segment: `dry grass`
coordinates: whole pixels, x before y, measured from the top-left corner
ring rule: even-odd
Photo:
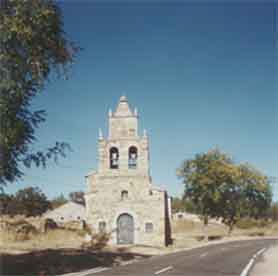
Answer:
[[[172,224],[172,231],[173,235],[178,235],[182,234],[186,236],[190,237],[198,235],[202,235],[204,230],[202,222],[193,221],[184,219],[174,220]],[[232,236],[247,235],[258,233],[263,233],[267,236],[278,236],[278,222],[274,223],[271,223],[263,227],[252,227],[247,229],[243,229],[235,228],[233,232],[232,231]],[[228,228],[225,224],[215,223],[210,222],[207,229],[209,235],[221,235],[226,236],[228,232]]]
[[[77,232],[63,229],[55,229],[49,231],[45,233],[38,233],[33,235],[29,239],[22,241],[18,241],[15,234],[11,231],[7,232],[2,230],[0,233],[1,238],[0,245],[0,252],[13,252],[17,253],[19,251],[26,251],[46,249],[67,248],[80,248],[85,238]]]
[[[190,248],[202,243],[201,241],[204,236],[204,227],[202,221],[194,221],[186,219],[181,219],[177,220],[174,220],[172,224],[172,236],[174,244],[172,245],[173,249],[182,248]],[[209,223],[209,224],[206,230],[210,238],[221,238],[227,234],[227,226],[217,223]]]
[[[249,229],[240,229],[236,228],[233,232],[232,235],[235,236],[256,236],[257,233],[257,236],[278,236],[278,223],[276,222],[263,227],[253,227]]]
[[[172,224],[172,234],[174,242],[173,248],[188,248],[193,247],[199,244],[202,244],[201,240],[204,236],[204,228],[202,222],[188,220],[184,219],[174,220]],[[209,239],[213,239],[232,238],[239,239],[247,237],[278,236],[278,223],[271,224],[267,226],[263,227],[253,227],[249,229],[243,229],[235,228],[231,235],[228,238],[228,229],[225,225],[217,223],[209,223],[207,230],[208,235]]]
[[[105,235],[95,237],[90,245],[84,246],[84,237],[87,232],[83,230],[58,229],[50,229],[46,232],[32,231],[23,237],[26,239],[18,239],[19,232],[22,228],[22,225],[33,228],[33,226],[25,221],[21,223],[19,222],[12,224],[2,224],[0,231],[0,247],[1,271],[6,275],[55,275],[70,272],[74,272],[99,266],[105,266],[118,265],[119,263],[132,261],[135,258],[141,258],[145,255],[135,253],[125,252],[112,252],[102,249],[108,239]]]
[[[3,271],[7,275],[55,275],[70,272],[79,271],[97,266],[104,266],[117,265],[124,262],[129,262],[137,258],[147,257],[145,256],[173,252],[205,244],[203,241],[198,241],[198,237],[204,235],[202,222],[183,219],[179,220],[174,220],[172,226],[172,233],[174,241],[173,245],[167,248],[137,247],[115,249],[106,247],[104,250],[94,250],[97,248],[83,247],[85,231],[76,231],[65,229],[54,229],[50,230],[45,233],[31,231],[27,239],[23,241],[18,240],[14,231],[6,231],[0,230],[0,247]],[[278,223],[266,227],[246,229],[235,229],[230,238],[240,240],[247,236],[261,235],[278,236]],[[211,222],[207,228],[209,236],[216,236],[223,237],[227,235],[227,227],[221,224]],[[15,223],[16,226],[21,223]]]
[[[204,229],[203,226],[202,222],[193,221],[185,219],[181,219],[179,220],[173,221],[172,228],[172,232],[174,235],[177,234],[184,234],[188,236],[200,235],[203,234]],[[217,223],[209,223],[207,230],[210,236],[211,235],[225,235],[227,232],[227,228],[225,225]]]

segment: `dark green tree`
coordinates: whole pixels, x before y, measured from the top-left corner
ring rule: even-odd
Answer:
[[[273,221],[276,222],[278,221],[278,202],[274,202],[276,203],[273,203],[269,211],[268,217]]]
[[[70,200],[76,203],[81,204],[85,206],[85,202],[84,193],[83,191],[74,191],[76,192],[71,192],[69,195]]]
[[[171,203],[172,212],[175,213],[181,211],[185,211],[185,207],[181,198],[177,197],[173,197]]]
[[[245,214],[249,217],[257,219],[262,218],[266,218],[269,210],[271,206],[272,198],[272,191],[270,183],[270,178],[269,178],[258,170],[248,164],[244,164],[239,166],[239,172],[240,170],[239,179],[239,183],[244,186],[244,190],[245,206],[244,211],[245,209]]]
[[[173,213],[180,212],[178,211],[193,213],[197,213],[197,209],[193,202],[191,200],[183,198],[177,197],[173,197],[172,199],[171,206]]]
[[[182,165],[177,171],[177,175],[182,179],[185,187],[184,194],[184,198],[193,202],[196,207],[196,210],[202,218],[204,223],[204,232],[207,236],[206,226],[207,228],[209,217],[220,217],[221,191],[221,187],[223,184],[231,181],[231,177],[234,167],[232,159],[226,154],[221,152],[217,149],[213,149],[206,153],[196,154],[193,159],[185,160]]]
[[[62,194],[60,194],[60,195],[56,197],[51,200],[51,205],[52,209],[58,208],[59,207],[64,204],[68,202],[68,199]]]
[[[0,215],[5,215],[9,213],[9,204],[10,204],[12,200],[12,196],[3,192],[1,193],[0,194]]]
[[[66,75],[67,70],[73,61],[78,48],[68,40],[63,28],[63,20],[60,8],[54,1],[34,0],[23,1],[19,0],[1,0],[0,5],[0,186],[18,179],[23,176],[22,166],[29,167],[33,164],[45,167],[48,159],[53,159],[57,161],[58,156],[64,156],[69,146],[63,142],[58,142],[53,146],[38,152],[33,152],[32,147],[36,139],[35,133],[40,124],[46,120],[46,114],[44,110],[33,110],[31,106],[32,100],[43,90],[51,75]]]
[[[27,216],[27,217],[34,216],[39,216],[51,208],[51,204],[44,193],[37,187],[27,187],[29,188],[22,189],[18,191],[15,195],[14,199],[16,206],[17,214],[21,214]]]
[[[236,165],[230,157],[216,149],[203,154],[197,154],[194,159],[186,160],[178,171],[178,175],[182,178],[185,186],[184,198],[187,198],[193,202],[196,207],[197,212],[202,216],[205,225],[207,225],[209,217],[214,217],[222,220],[229,228],[230,234],[234,226],[241,217],[246,216],[257,219],[262,217],[266,217],[271,204],[272,196],[269,178],[249,165],[245,164]]]
[[[224,223],[229,227],[229,234],[231,233],[235,225],[241,218],[246,217],[258,219],[267,217],[271,205],[272,197],[270,182],[269,178],[248,164],[240,164],[235,167],[235,173],[231,179],[233,180],[228,183],[224,183],[221,189],[221,206],[223,206],[219,215]]]

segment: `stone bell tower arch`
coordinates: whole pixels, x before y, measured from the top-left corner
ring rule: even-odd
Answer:
[[[125,96],[122,96],[115,111],[116,112],[109,111],[108,118],[108,136],[105,140],[100,130],[98,142],[98,171],[103,172],[123,175],[122,174],[142,175],[149,176],[149,141],[145,130],[142,138],[138,134],[138,113],[136,108],[132,111]]]

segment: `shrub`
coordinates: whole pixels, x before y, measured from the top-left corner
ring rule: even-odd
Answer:
[[[73,230],[83,230],[85,227],[85,221],[81,220],[82,221],[69,221],[62,224],[62,227],[66,229]]]
[[[219,240],[223,238],[223,235],[209,235],[208,237],[208,241],[210,241]],[[200,241],[204,241],[205,240],[205,236],[203,235],[197,235],[199,236],[195,236],[195,239],[200,242]]]
[[[18,242],[19,241],[29,240],[32,236],[37,234],[38,232],[36,228],[32,225],[28,223],[18,225],[15,231],[15,238]]]
[[[198,241],[202,241],[206,238],[205,237],[204,235],[197,235],[199,236],[195,236],[195,239]]]
[[[42,232],[44,233],[50,230],[52,230],[58,228],[58,226],[55,221],[49,218],[46,218],[46,219],[42,221]]]
[[[248,236],[254,237],[255,236],[264,236],[265,234],[265,232],[263,231],[254,231],[256,232],[249,233]]]
[[[221,235],[209,235],[208,238],[209,241],[218,240],[222,239],[224,237]]]
[[[270,223],[266,220],[260,219],[262,220],[257,220],[249,218],[242,218],[237,222],[236,226],[241,229],[248,229],[256,227],[260,228],[268,226]]]
[[[84,244],[84,247],[89,248],[95,250],[99,250],[105,247],[107,244],[110,238],[110,234],[106,233],[98,233],[93,235],[91,241]]]

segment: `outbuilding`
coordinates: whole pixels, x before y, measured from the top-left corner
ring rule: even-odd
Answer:
[[[48,218],[53,220],[57,223],[65,223],[71,221],[80,221],[85,220],[85,206],[82,205],[74,202],[69,201],[71,202],[66,203],[55,209],[47,212],[43,215],[44,218]]]

